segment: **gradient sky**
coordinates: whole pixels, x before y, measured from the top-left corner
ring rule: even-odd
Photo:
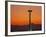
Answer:
[[[29,9],[32,10],[31,17],[31,23],[37,24],[41,24],[42,17],[41,16],[42,12],[41,14],[41,6],[28,6],[16,5],[11,5],[11,24],[14,25],[28,25],[29,23],[29,12],[28,11]]]

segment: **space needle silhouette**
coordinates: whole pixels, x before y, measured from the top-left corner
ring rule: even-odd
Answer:
[[[31,16],[32,10],[28,10],[29,14],[29,31],[32,31],[31,19]]]

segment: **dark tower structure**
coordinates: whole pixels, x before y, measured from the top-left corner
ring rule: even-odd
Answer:
[[[29,14],[29,30],[33,31],[32,30],[31,19],[31,14],[32,10],[28,10]]]

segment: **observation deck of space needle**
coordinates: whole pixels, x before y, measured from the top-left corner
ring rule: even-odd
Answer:
[[[31,9],[28,10],[29,14],[29,31],[32,31],[31,19],[31,15],[32,11]]]

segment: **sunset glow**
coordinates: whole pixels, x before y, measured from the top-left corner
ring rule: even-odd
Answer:
[[[29,23],[29,12],[28,11],[29,9],[32,10],[31,15],[31,23],[37,24],[41,24],[42,16],[41,10],[41,6],[29,6],[17,5],[11,5],[11,24],[14,25],[28,25]]]

